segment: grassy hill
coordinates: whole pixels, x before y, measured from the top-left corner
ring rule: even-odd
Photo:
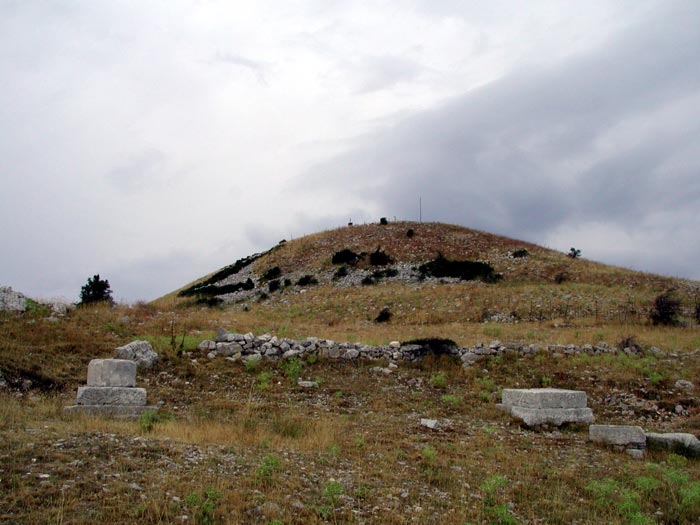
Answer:
[[[24,314],[0,314],[0,523],[94,523],[397,524],[498,524],[577,523],[581,525],[695,524],[700,513],[700,471],[698,461],[663,452],[650,452],[643,461],[587,442],[587,428],[525,430],[496,408],[502,388],[553,387],[584,390],[598,423],[639,425],[648,431],[700,433],[700,336],[694,314],[699,283],[637,272],[581,259],[524,242],[445,224],[394,223],[341,228],[289,241],[229,265],[150,304],[82,307],[57,320],[36,309]],[[465,346],[496,339],[529,343],[639,345],[639,354],[557,355],[545,351],[526,356],[503,355],[466,369],[444,356],[411,363],[399,362],[389,375],[373,370],[388,363],[310,358],[245,364],[207,355],[195,347],[203,340],[214,338],[217,328],[301,339],[307,336],[379,344],[422,337],[445,337]],[[150,403],[162,403],[159,415],[131,422],[65,416],[61,407],[73,403],[91,359],[112,357],[114,348],[138,338],[150,341],[162,359],[154,369],[139,372],[137,383],[147,389]],[[654,326],[648,318],[654,298],[672,288],[682,308],[676,325]],[[216,287],[242,285],[249,280],[254,286],[218,295]],[[440,420],[437,431],[420,425],[421,417]],[[375,322],[378,313],[387,307],[393,315],[388,322]],[[317,381],[318,388],[298,387],[295,378]],[[344,250],[351,263],[333,264],[333,257]],[[696,384],[692,389],[676,385],[680,379]],[[438,277],[441,268],[461,277]],[[177,294],[192,288],[200,291],[183,297]]]
[[[668,341],[662,330],[650,329],[649,312],[657,295],[672,289],[681,303],[681,312],[687,323],[693,324],[699,298],[700,283],[635,271],[578,258],[533,244],[449,224],[401,222],[346,227],[322,232],[286,242],[224,268],[180,290],[195,290],[204,283],[210,293],[180,297],[175,292],[153,303],[162,308],[222,302],[240,324],[283,335],[323,337],[381,343],[388,337],[396,339],[440,334],[467,346],[489,338],[532,339],[557,343],[594,342],[602,337],[615,341],[633,333],[650,345],[700,346],[700,339],[691,335],[683,341],[675,337]],[[420,273],[420,266],[435,260],[439,254],[451,262],[468,261],[489,264],[498,280],[431,277]],[[363,255],[353,264],[331,262],[342,251]],[[390,324],[379,327],[373,321],[384,307],[393,314]],[[392,260],[386,265],[372,265],[372,255],[379,252]],[[253,284],[252,288],[231,293],[217,293],[246,283]],[[317,284],[298,285],[303,276],[310,276]],[[264,278],[273,271],[274,278]]]

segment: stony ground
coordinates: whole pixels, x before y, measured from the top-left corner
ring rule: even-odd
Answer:
[[[640,515],[652,523],[694,523],[696,507],[679,507],[681,490],[697,489],[700,476],[697,461],[655,452],[642,461],[588,443],[586,428],[525,430],[495,408],[499,388],[543,385],[584,389],[599,422],[639,424],[647,430],[700,432],[699,392],[675,389],[672,382],[686,370],[698,370],[697,356],[679,356],[676,362],[654,363],[667,379],[655,383],[642,374],[619,375],[624,364],[612,357],[558,358],[543,355],[514,360],[499,360],[466,371],[444,358],[400,366],[388,375],[371,372],[374,363],[304,363],[299,372],[278,364],[264,364],[247,371],[242,364],[196,356],[164,360],[155,370],[139,374],[139,385],[148,388],[150,402],[162,402],[161,416],[154,420],[122,422],[63,417],[62,406],[71,403],[75,392],[69,390],[47,397],[35,391],[2,391],[0,430],[0,523],[331,523],[632,523],[623,495],[636,491]],[[652,470],[661,482],[651,498],[634,481],[649,477]],[[617,486],[603,505],[596,483],[608,478]],[[319,388],[300,388],[293,383],[298,372],[301,378],[319,381]],[[666,472],[683,474],[686,486],[666,484]],[[429,429],[419,423],[421,418],[438,419],[439,429]]]

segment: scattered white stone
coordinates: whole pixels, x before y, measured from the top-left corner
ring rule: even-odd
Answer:
[[[203,351],[209,351],[214,350],[217,348],[217,344],[215,341],[209,340],[203,340],[197,347],[198,350]]]
[[[297,383],[298,386],[304,388],[318,388],[319,384],[315,381],[305,381],[299,380]]]
[[[434,419],[421,418],[420,421],[420,425],[434,430],[439,428],[439,421]]]
[[[695,385],[691,382],[687,380],[680,379],[675,382],[675,388],[683,390],[691,390],[695,388]]]

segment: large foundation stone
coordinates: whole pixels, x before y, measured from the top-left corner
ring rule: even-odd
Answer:
[[[121,359],[95,359],[90,362],[88,366],[87,385],[97,387],[135,387],[136,383],[136,372],[137,366],[134,361]]]
[[[588,424],[595,420],[591,409],[587,407],[587,397],[585,392],[579,391],[555,389],[539,389],[504,389],[502,393],[502,403],[498,405],[499,409],[503,410],[529,427],[534,427],[547,425],[558,426],[569,423],[578,424]]]
[[[647,439],[644,431],[640,426],[618,425],[591,425],[589,428],[589,439],[594,442],[609,445],[631,448],[641,449],[646,448],[646,443]]]
[[[88,368],[87,386],[79,387],[76,404],[65,408],[65,413],[120,418],[137,418],[147,410],[157,410],[156,406],[147,406],[147,394],[145,389],[135,387],[137,365],[134,361],[119,359],[97,359],[90,362]]]
[[[101,387],[86,386],[78,388],[77,401],[77,405],[113,405],[136,406],[146,405],[146,391],[144,388],[128,387]]]

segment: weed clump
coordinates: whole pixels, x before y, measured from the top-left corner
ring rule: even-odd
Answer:
[[[463,260],[452,260],[445,258],[440,252],[436,259],[420,266],[419,271],[423,279],[427,277],[447,277],[458,278],[462,280],[469,280],[480,279],[485,282],[496,282],[502,278],[501,274],[496,273],[493,267],[487,263],[475,261]]]

